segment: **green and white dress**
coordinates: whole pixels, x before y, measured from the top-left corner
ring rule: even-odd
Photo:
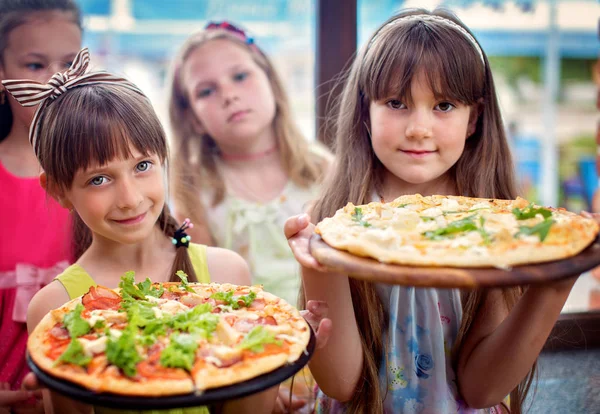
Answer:
[[[204,194],[204,202],[210,230],[218,246],[236,251],[246,260],[250,268],[253,284],[262,284],[265,290],[284,299],[289,303],[296,306],[300,287],[300,275],[299,266],[290,249],[283,232],[284,223],[289,217],[304,213],[307,206],[318,196],[318,185],[314,185],[309,188],[301,188],[289,180],[281,193],[271,201],[263,204],[244,200],[227,192],[222,203],[213,207],[209,201],[213,199],[210,194]]]

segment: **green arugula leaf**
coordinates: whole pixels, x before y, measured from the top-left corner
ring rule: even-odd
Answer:
[[[435,221],[437,219],[434,217],[422,216],[421,219],[425,222]]]
[[[147,301],[139,300],[122,301],[122,306],[125,310],[127,314],[128,324],[133,327],[144,327],[156,321],[156,316],[153,309],[156,305],[156,304]]]
[[[58,358],[57,363],[60,362],[69,363],[84,367],[85,367],[91,362],[92,358],[89,356],[85,355],[83,346],[78,339],[72,338],[69,345],[60,357]]]
[[[409,203],[403,203],[405,204],[401,204],[397,206],[395,207],[397,208],[403,208],[411,204]]]
[[[362,208],[356,207],[353,215],[352,216],[352,220],[356,222],[358,224],[363,226],[364,227],[371,227],[371,224],[363,220]]]
[[[477,226],[473,219],[476,215],[472,215],[462,219],[452,222],[445,227],[434,230],[428,231],[421,233],[427,238],[433,240],[438,240],[460,233],[462,233],[479,230]]]
[[[135,272],[129,271],[122,276],[119,284],[124,301],[128,295],[135,299],[145,299],[147,295],[159,298],[163,293],[164,289],[161,285],[160,288],[152,287],[152,283],[149,278],[135,285]]]
[[[63,323],[66,328],[69,332],[71,338],[76,338],[86,334],[90,331],[91,328],[88,322],[81,317],[81,313],[84,309],[84,307],[80,302],[73,310],[65,315],[63,319]]]
[[[106,348],[106,355],[109,362],[118,367],[128,376],[131,377],[135,376],[137,372],[136,364],[142,360],[136,348],[135,333],[136,328],[132,325],[128,325],[128,327],[123,330],[121,336],[115,340],[113,337],[109,337]]]
[[[275,339],[275,334],[265,328],[261,325],[258,325],[251,330],[236,347],[246,349],[256,353],[264,351],[264,345],[272,343],[281,346],[282,342]]]
[[[242,306],[249,307],[256,297],[256,293],[252,291],[247,295],[233,296],[234,291],[228,291],[226,292],[217,292],[209,297],[223,302],[228,306],[235,310],[239,309]],[[243,302],[241,306],[239,302]]]
[[[186,291],[189,292],[195,293],[195,292],[188,284],[188,276],[184,271],[180,270],[176,272],[176,274],[181,280],[181,288]]]
[[[544,219],[548,219],[552,216],[552,212],[549,210],[542,207],[535,208],[533,203],[530,203],[528,206],[522,209],[518,208],[513,208],[512,212],[518,220],[523,220],[533,218],[538,214],[542,215]]]
[[[173,335],[168,346],[161,352],[160,359],[161,365],[165,367],[178,368],[182,368],[191,371],[195,357],[195,352],[198,347],[198,343],[195,337],[192,335],[180,334],[182,335]]]
[[[489,245],[491,242],[490,234],[486,231],[484,227],[485,223],[485,218],[482,216],[480,216],[480,225],[477,231],[479,232],[483,240],[484,244],[485,245]]]
[[[547,236],[551,227],[555,222],[552,218],[546,218],[545,220],[533,226],[520,226],[519,231],[515,234],[515,238],[521,235],[529,236],[527,235],[533,235],[537,234],[539,237],[541,242],[543,242]]]
[[[177,331],[191,333],[198,335],[204,338],[208,338],[216,329],[219,319],[218,315],[211,313],[212,307],[208,304],[199,304],[191,310],[187,312],[179,313],[168,319],[165,322],[167,326]]]

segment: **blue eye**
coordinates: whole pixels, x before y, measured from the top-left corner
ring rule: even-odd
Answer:
[[[152,162],[148,161],[142,161],[136,165],[136,170],[139,172],[143,172],[147,171],[151,168]]]
[[[45,66],[40,63],[32,62],[34,63],[29,63],[25,65],[27,69],[31,70],[32,71],[37,71],[45,69]]]
[[[452,104],[448,102],[440,102],[436,107],[436,109],[442,112],[448,112],[455,108],[455,105]]]
[[[207,97],[211,95],[213,90],[212,88],[206,88],[198,91],[197,96],[197,98],[202,98]]]
[[[402,109],[405,107],[403,103],[401,101],[394,99],[391,100],[387,102],[387,106],[393,109]]]
[[[248,77],[248,73],[246,72],[241,72],[234,75],[234,80],[238,82],[240,82],[244,80]]]
[[[90,185],[95,186],[99,186],[105,183],[107,179],[103,176],[98,176],[93,178],[89,181],[89,183]]]

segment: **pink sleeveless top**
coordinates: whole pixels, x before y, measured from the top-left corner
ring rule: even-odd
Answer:
[[[40,185],[37,177],[26,178],[14,176],[0,163],[0,330],[2,339],[0,343],[0,382],[9,382],[14,390],[18,388],[24,375],[28,372],[25,361],[25,354],[27,337],[26,318],[27,305],[37,291],[65,269],[71,260],[70,250],[71,232],[69,212],[48,196]]]

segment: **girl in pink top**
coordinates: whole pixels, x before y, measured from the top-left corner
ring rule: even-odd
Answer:
[[[19,389],[23,377],[28,372],[25,361],[27,333],[25,321],[27,305],[37,290],[61,272],[70,263],[70,214],[44,192],[39,183],[40,168],[28,140],[28,130],[36,107],[24,108],[12,99],[0,85],[0,334],[0,410],[10,408],[26,408],[27,393],[10,391]],[[68,68],[72,59],[80,49],[82,32],[80,11],[73,0],[39,0],[23,2],[15,0],[3,3],[0,19],[0,79],[33,79],[46,82],[53,73]]]

